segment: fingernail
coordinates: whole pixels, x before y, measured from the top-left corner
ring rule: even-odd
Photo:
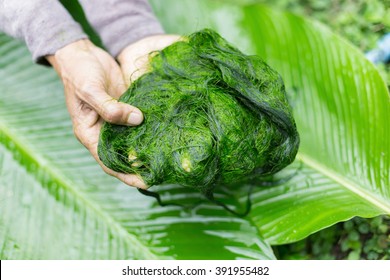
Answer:
[[[128,123],[131,125],[137,125],[141,123],[142,123],[143,119],[142,113],[138,112],[134,112],[130,113],[130,114],[128,118]]]

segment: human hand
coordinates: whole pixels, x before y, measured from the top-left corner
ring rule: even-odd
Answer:
[[[63,82],[67,107],[71,117],[75,136],[90,152],[106,173],[116,177],[128,185],[140,188],[146,188],[146,185],[140,177],[134,174],[127,174],[116,172],[106,167],[99,159],[97,152],[97,148],[101,126],[104,120],[111,123],[134,126],[143,122],[143,116],[140,110],[132,106],[116,101],[127,88],[123,80],[121,71],[118,65],[112,57],[103,50],[95,46],[88,40],[79,40],[64,47],[59,50],[53,55],[46,57],[58,74]]]
[[[182,38],[178,35],[170,35],[165,34],[161,35],[156,35],[147,37],[140,40],[124,48],[121,52],[117,57],[117,59],[120,65],[125,83],[126,87],[128,87],[135,80],[143,74],[148,71],[148,67],[149,55],[151,52],[160,50],[175,42],[180,40]]]

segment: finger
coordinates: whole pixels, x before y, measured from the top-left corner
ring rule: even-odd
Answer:
[[[137,59],[133,61],[123,64],[123,75],[127,86],[128,86],[144,74],[149,71],[149,63],[148,65],[149,57],[149,52],[148,54],[138,55]]]
[[[108,169],[109,172],[112,172],[112,174],[111,174],[106,171],[106,173],[113,176],[117,178],[121,181],[130,186],[143,189],[148,189],[148,187],[144,182],[140,176],[133,174],[129,174],[119,173],[107,168],[104,166],[103,170],[104,168]]]
[[[85,128],[89,128],[93,126],[98,122],[100,118],[96,111],[89,105],[83,101],[77,98],[77,96],[71,94],[66,96],[66,102],[67,106],[73,125],[74,131],[79,126]]]
[[[120,61],[122,70],[124,76],[124,80],[127,86],[149,70],[149,56],[153,51],[157,51],[162,49],[175,42],[181,39],[181,37],[174,35],[166,35],[162,36],[158,35],[156,36],[151,36],[141,40],[127,47],[125,51],[118,56],[118,60]]]
[[[117,178],[121,181],[130,186],[144,189],[148,188],[144,181],[143,181],[141,177],[135,174],[126,174],[117,172],[110,169],[103,164],[99,158],[97,152],[99,135],[101,126],[103,121],[99,121],[97,124],[92,127],[87,127],[83,125],[83,123],[74,123],[75,131],[75,135],[79,140],[89,151],[104,171],[108,174]]]
[[[98,87],[93,87],[83,91],[80,97],[82,99],[87,103],[106,121],[111,123],[134,126],[142,123],[143,119],[143,115],[141,111],[137,108],[128,104],[123,103],[118,101],[106,93]]]
[[[98,157],[97,153],[92,153],[91,149],[90,151],[91,153],[95,159],[99,164],[104,171],[106,173],[114,177],[115,177],[126,184],[130,186],[143,189],[147,189],[148,187],[144,182],[140,176],[135,174],[130,174],[120,173],[112,170],[108,168],[102,163]]]
[[[116,99],[119,99],[122,94],[127,90],[128,86],[126,86],[121,70],[117,64],[116,63],[110,67],[108,82],[109,80],[110,82],[107,87],[107,90],[108,94]]]

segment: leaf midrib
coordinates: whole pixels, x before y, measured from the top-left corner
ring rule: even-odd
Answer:
[[[5,141],[4,145],[14,156],[17,149],[21,155],[26,154],[30,156],[26,159],[33,162],[53,179],[53,181],[60,182],[58,185],[71,194],[79,201],[83,203],[79,203],[92,211],[97,216],[101,217],[100,221],[104,221],[109,225],[108,228],[113,231],[115,231],[134,248],[136,245],[142,252],[144,259],[158,259],[160,258],[147,247],[127,231],[123,226],[110,216],[100,207],[93,201],[89,199],[82,193],[73,187],[72,181],[66,178],[57,168],[52,165],[43,157],[33,151],[25,142],[23,138],[16,136],[0,119],[0,132],[4,134]],[[40,182],[42,187],[48,188],[47,187],[34,172],[32,172],[17,159],[16,159],[21,165],[25,167],[26,171],[33,176],[36,180]],[[16,146],[12,149],[10,149],[6,142],[8,141],[12,142]],[[48,190],[49,195],[53,196],[53,194]]]
[[[341,176],[338,173],[315,160],[305,153],[299,152],[297,158],[310,167],[315,170],[331,179],[358,196],[367,201],[385,213],[390,213],[390,203],[386,201],[381,199],[377,196],[373,194],[363,187],[359,185],[355,182]]]

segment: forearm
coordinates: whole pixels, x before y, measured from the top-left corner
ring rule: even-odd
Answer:
[[[80,0],[79,1],[83,8],[87,18],[90,23],[100,36],[109,53],[115,57],[119,54],[122,49],[131,44],[143,38],[153,35],[164,33],[160,24],[153,14],[151,8],[146,0],[108,0],[102,1]]]
[[[0,29],[11,36],[24,40],[32,55],[34,61],[43,62],[45,56],[53,54],[59,49],[68,44],[87,37],[78,23],[77,24],[58,0],[31,0],[27,1],[19,0],[0,0]]]

